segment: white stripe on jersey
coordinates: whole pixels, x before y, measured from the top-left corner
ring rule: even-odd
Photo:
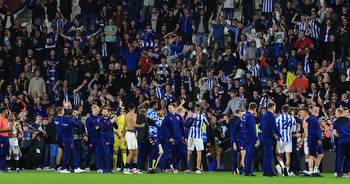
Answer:
[[[277,128],[279,131],[281,137],[279,139],[280,142],[291,142],[292,140],[292,130],[295,129],[294,126],[296,126],[296,121],[294,117],[288,114],[281,114],[276,120],[276,124]]]
[[[262,3],[262,12],[269,13],[273,12],[273,7],[274,3],[273,0],[263,0]]]
[[[189,136],[187,136],[193,138],[197,138],[201,139],[202,137],[202,123],[207,122],[208,122],[206,117],[204,115],[195,113],[196,117],[192,125],[189,130]]]

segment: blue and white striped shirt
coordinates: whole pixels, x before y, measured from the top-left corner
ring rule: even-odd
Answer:
[[[150,137],[157,137],[158,133],[158,127],[160,127],[162,123],[162,118],[159,118],[156,111],[155,110],[150,108],[151,109],[148,109],[146,114],[147,118],[148,118],[155,122],[156,126],[153,125],[149,126],[149,128],[148,133]]]
[[[248,65],[248,69],[252,74],[253,77],[259,77],[260,71],[260,67],[257,63],[257,65]]]
[[[214,79],[210,77],[208,77],[206,78],[207,90],[209,91],[213,89],[214,85]]]
[[[276,124],[277,128],[279,131],[280,135],[279,142],[291,142],[292,140],[292,131],[295,130],[296,122],[295,118],[291,115],[287,114],[281,114],[276,120]]]
[[[207,123],[208,121],[206,117],[202,114],[199,114],[195,113],[196,118],[193,121],[193,123],[189,130],[189,134],[188,137],[192,138],[196,138],[200,139],[204,138],[202,136],[202,123]]]
[[[162,99],[164,95],[164,90],[161,85],[157,85],[155,89],[157,99]]]
[[[268,101],[268,97],[266,96],[262,96],[259,103],[262,108],[266,108],[267,106]]]
[[[310,20],[309,24],[308,25],[307,31],[310,35],[311,38],[318,39],[320,32],[320,28],[316,22],[316,20]]]
[[[299,34],[300,31],[302,31],[306,32],[308,27],[308,24],[307,23],[303,21],[299,21],[297,24],[296,29],[297,27],[296,32],[296,34]]]
[[[263,0],[262,3],[262,12],[267,13],[272,13],[273,11],[273,7],[274,3],[273,1],[275,0]]]

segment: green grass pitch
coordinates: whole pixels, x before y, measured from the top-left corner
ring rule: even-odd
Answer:
[[[350,178],[337,178],[332,175],[334,174],[322,174],[323,177],[316,178],[312,177],[284,177],[280,176],[271,178],[263,177],[261,173],[257,173],[256,177],[233,176],[230,172],[218,172],[212,173],[206,172],[200,175],[192,174],[180,174],[176,175],[172,174],[154,174],[132,175],[124,175],[120,173],[108,174],[98,174],[93,172],[78,174],[60,174],[52,172],[38,171],[24,171],[18,174],[14,172],[3,174],[0,173],[0,180],[1,184],[70,184],[74,183],[83,184],[188,184],[186,183],[195,184],[275,184],[273,183],[282,184],[287,184],[291,183],[296,184],[341,184],[343,183],[350,184]]]

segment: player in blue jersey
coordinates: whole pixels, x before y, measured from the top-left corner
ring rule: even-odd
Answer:
[[[113,148],[114,144],[114,133],[113,128],[118,128],[116,123],[116,119],[115,115],[110,118],[109,115],[109,109],[106,107],[104,107],[101,112],[102,116],[98,122],[98,128],[100,131],[101,141],[103,150],[102,151],[103,157],[102,155],[103,169],[103,173],[112,173],[113,154],[114,150]]]
[[[197,156],[197,161],[196,172],[197,174],[201,174],[202,154],[203,149],[204,151],[204,145],[202,135],[202,128],[203,124],[204,124],[208,125],[208,121],[205,115],[200,112],[201,110],[201,106],[197,103],[195,107],[195,111],[192,115],[192,120],[188,126],[189,127],[188,134],[188,148],[187,146],[188,152],[188,157],[187,155],[188,160],[188,164],[190,164],[190,161],[192,153],[196,148]]]
[[[54,120],[56,127],[56,139],[58,146],[58,153],[56,159],[56,168],[54,169],[61,170],[60,166],[62,157],[63,149],[62,131],[62,123],[64,119],[64,108],[62,107],[58,107],[56,110],[57,115],[56,116],[54,119]]]
[[[274,172],[272,167],[273,159],[273,152],[274,148],[273,147],[275,143],[278,136],[278,131],[276,127],[276,122],[274,114],[276,109],[276,104],[274,103],[269,103],[267,106],[267,111],[263,113],[263,114],[260,121],[260,126],[261,134],[260,139],[262,143],[263,147],[264,156],[263,157],[263,175],[266,176],[274,176]]]
[[[234,175],[236,175],[239,173],[238,170],[238,154],[241,150],[239,148],[238,144],[240,132],[241,123],[241,119],[243,115],[243,113],[241,109],[237,109],[233,117],[229,119],[230,131],[230,140],[232,147],[232,170]]]
[[[304,121],[304,133],[306,133],[306,142],[303,144],[307,143],[307,147],[309,155],[307,162],[308,162],[308,171],[304,174],[307,176],[319,176],[319,172],[318,168],[323,156],[322,137],[322,131],[320,127],[320,123],[317,117],[319,113],[319,108],[317,107],[313,107],[312,110],[312,115],[308,108],[305,108],[300,111],[300,115]]]
[[[159,128],[161,124],[160,119],[157,113],[156,109],[158,108],[158,104],[155,102],[150,102],[149,107],[147,110],[146,115],[146,116],[148,120],[149,127],[148,128],[148,133],[150,145],[150,152],[148,155],[148,161],[149,173],[155,173],[155,169],[153,161],[157,159],[159,151],[157,136],[158,136],[158,128]]]
[[[78,122],[76,127],[75,125],[74,127],[74,131],[73,135],[74,143],[74,152],[73,165],[74,173],[81,173],[86,171],[80,168],[81,155],[82,149],[82,142],[85,131],[85,129],[84,125],[79,117],[79,115],[80,115],[78,111],[74,110],[73,113],[73,119]]]
[[[242,118],[242,122],[244,130],[244,147],[246,151],[246,154],[244,162],[244,175],[247,176],[255,176],[253,173],[253,164],[255,148],[256,147],[258,146],[259,142],[257,138],[256,125],[256,121],[254,115],[256,114],[257,104],[253,102],[249,104],[248,111],[243,114]]]
[[[277,142],[276,144],[277,160],[285,176],[288,176],[290,171],[291,160],[292,146],[292,133],[296,131],[296,121],[294,117],[292,115],[288,114],[289,110],[289,106],[287,105],[283,105],[282,108],[282,114],[276,118],[276,126],[279,132],[280,137],[279,137]],[[285,155],[286,164],[285,165],[282,156],[284,153]]]
[[[86,163],[87,170],[89,170],[90,159],[91,159],[92,154],[95,154],[96,160],[96,162],[97,172],[101,173],[103,172],[102,163],[102,148],[100,132],[98,128],[98,124],[101,117],[99,116],[100,110],[98,106],[94,104],[91,108],[92,112],[88,118],[86,120],[86,127],[88,138],[88,144],[89,148]]]
[[[183,133],[183,140],[180,144],[179,149],[179,155],[178,153],[179,162],[181,163],[182,169],[183,170],[188,173],[189,172],[188,161],[188,154],[187,143],[188,141],[186,124],[187,119],[186,118],[187,110],[181,105],[176,108],[177,115],[180,119],[180,122],[182,122],[182,126],[180,128],[182,129]]]
[[[336,163],[337,167],[336,169],[337,177],[349,177],[350,173],[345,173],[345,175],[342,174],[345,172],[343,168],[350,168],[350,163],[346,160],[350,158],[350,119],[346,116],[346,112],[343,108],[339,108],[337,109],[336,110],[336,120],[333,124],[334,130],[334,132],[338,139],[338,142],[336,146],[337,150],[337,156]]]
[[[76,121],[73,117],[72,118],[73,112],[72,110],[68,110],[67,113],[67,117],[66,115],[61,123],[62,131],[62,137],[64,150],[63,154],[62,165],[61,163],[62,170],[59,172],[63,174],[72,173],[67,168],[68,163],[73,163],[74,151],[74,146],[73,135],[74,127],[79,125],[80,123],[80,121]]]
[[[169,113],[165,116],[161,127],[160,138],[163,150],[164,150],[164,155],[163,153],[161,164],[161,168],[164,169],[168,168],[169,158],[173,169],[174,174],[178,174],[178,169],[179,153],[181,144],[184,140],[184,135],[183,122],[179,116],[176,112],[176,105],[171,103],[168,107]]]
[[[146,114],[149,122],[149,129],[148,131],[150,144],[151,146],[150,152],[148,160],[149,164],[149,173],[154,173],[158,172],[157,166],[158,166],[160,159],[161,158],[163,153],[161,145],[158,138],[159,132],[160,127],[161,127],[164,115],[164,111],[162,110],[156,112],[156,109],[158,109],[158,104],[155,102],[150,102],[149,107]]]

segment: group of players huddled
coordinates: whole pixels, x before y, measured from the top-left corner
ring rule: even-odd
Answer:
[[[195,163],[194,170],[197,174],[202,173],[207,155],[216,154],[217,169],[222,168],[221,154],[224,146],[219,146],[226,142],[229,144],[228,149],[232,154],[232,170],[235,175],[253,176],[253,163],[258,149],[263,153],[261,157],[263,176],[275,176],[279,174],[286,176],[302,175],[307,176],[320,176],[319,168],[323,157],[322,132],[319,120],[319,107],[296,109],[283,104],[280,114],[276,114],[276,104],[270,101],[266,108],[258,118],[256,112],[257,104],[251,102],[246,111],[238,108],[232,115],[225,114],[218,120],[211,114],[203,111],[200,105],[196,105],[192,111],[186,109],[181,105],[169,104],[167,109],[159,109],[157,103],[147,101],[137,107],[133,104],[128,104],[126,108],[122,101],[119,105],[118,113],[107,106],[101,107],[97,105],[91,105],[91,114],[84,116],[78,111],[72,109],[70,103],[64,103],[64,107],[56,108],[54,123],[58,148],[58,153],[55,159],[57,173],[79,173],[89,171],[91,160],[94,156],[97,173],[112,173],[116,171],[121,171],[125,174],[141,174],[146,170],[150,173],[169,172],[178,173],[180,169],[187,173],[193,172],[191,165]],[[20,117],[1,108],[0,115],[0,171],[8,172],[7,161],[13,159],[18,172],[21,153],[18,142],[27,139],[26,130],[33,128],[43,132],[42,128],[18,123]],[[336,153],[335,166],[335,174],[339,177],[345,177],[350,176],[350,126],[349,111],[339,107],[336,111],[336,118],[332,125],[332,132],[335,136]],[[300,162],[301,157],[291,155],[303,150],[308,170],[301,171],[296,168],[291,168],[292,162]],[[82,142],[86,142],[88,146],[84,169],[81,169]],[[216,128],[219,121],[221,123],[220,131]],[[194,150],[196,154],[192,156]]]

